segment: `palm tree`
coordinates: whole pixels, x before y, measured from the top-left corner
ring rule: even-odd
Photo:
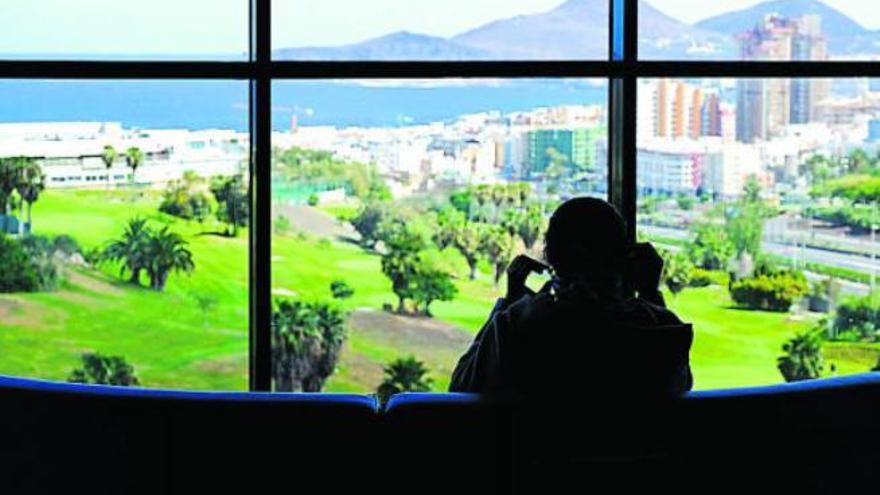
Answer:
[[[187,247],[188,243],[179,234],[171,232],[167,226],[151,236],[147,245],[146,253],[148,261],[146,269],[150,278],[150,287],[156,290],[162,291],[171,272],[175,271],[190,272],[195,268],[192,253]]]
[[[110,175],[112,167],[114,163],[118,157],[118,153],[115,148],[111,145],[105,145],[102,152],[101,158],[104,164],[107,171],[107,183],[109,189],[110,183]]]
[[[20,179],[20,170],[22,163],[22,158],[0,158],[0,214],[3,218],[2,232],[7,231],[7,217],[10,201]]]
[[[429,371],[425,364],[414,357],[416,356],[409,356],[397,359],[384,368],[385,378],[378,388],[377,393],[381,403],[386,403],[392,395],[405,392],[425,392],[430,390],[433,380],[426,376]]]
[[[127,149],[125,154],[128,167],[132,169],[132,182],[134,182],[136,174],[137,169],[143,164],[144,160],[144,152],[137,147],[131,147]]]
[[[785,354],[777,359],[777,367],[787,382],[801,381],[819,378],[824,369],[824,361],[822,351],[822,337],[818,331],[810,331],[797,335],[783,345],[783,350]]]
[[[147,268],[147,247],[152,235],[145,219],[135,218],[129,221],[121,238],[114,241],[105,248],[102,254],[102,260],[119,261],[123,263],[120,269],[120,275],[127,269],[131,272],[130,283],[139,284],[141,271]]]
[[[41,168],[32,158],[22,158],[20,162],[19,175],[19,179],[16,185],[16,190],[21,198],[21,200],[27,204],[27,222],[28,226],[32,231],[32,206],[38,199],[42,191],[45,190],[45,181],[46,177]]]

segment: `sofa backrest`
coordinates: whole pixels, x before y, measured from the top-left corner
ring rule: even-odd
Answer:
[[[880,458],[880,373],[803,383],[695,393],[669,403],[632,403],[613,408],[603,407],[601,398],[575,393],[568,397],[547,397],[538,408],[528,411],[465,394],[399,394],[380,412],[373,397],[335,394],[272,394],[185,392],[79,385],[0,377],[0,482],[5,493],[225,493],[238,486],[254,494],[287,487],[296,492],[339,493],[377,489],[385,493],[575,493],[609,485],[616,492],[673,490],[678,493],[771,490],[785,492],[836,493],[878,486]]]
[[[283,480],[289,483],[300,478],[299,487],[308,487],[310,482],[327,486],[323,475],[334,465],[348,474],[335,480],[341,490],[347,482],[353,486],[372,473],[358,471],[365,452],[351,447],[374,444],[378,420],[376,402],[368,396],[328,394],[272,394],[183,392],[68,384],[0,377],[0,467],[6,474],[1,481],[4,493],[224,493],[232,487],[269,488]]]

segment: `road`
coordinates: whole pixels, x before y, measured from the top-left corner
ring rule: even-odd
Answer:
[[[762,244],[763,249],[768,253],[795,260],[800,263],[805,261],[859,271],[865,273],[875,272],[880,274],[880,258],[873,261],[869,257],[824,250],[815,248],[789,245],[766,240]],[[650,235],[674,239],[686,240],[690,233],[686,229],[640,225],[639,229]],[[846,292],[854,294],[866,294],[869,290],[868,286],[850,282],[842,283]]]

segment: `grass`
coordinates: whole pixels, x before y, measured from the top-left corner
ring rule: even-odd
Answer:
[[[50,293],[0,295],[0,373],[64,380],[79,361],[79,355],[87,350],[123,356],[134,365],[141,381],[147,386],[198,389],[245,389],[247,382],[248,317],[247,232],[234,239],[207,234],[222,226],[180,221],[156,212],[157,197],[152,193],[50,190],[33,206],[35,232],[48,235],[71,234],[86,248],[97,248],[120,233],[126,221],[135,215],[149,218],[155,225],[166,224],[190,241],[197,267],[192,275],[173,274],[163,294],[121,282],[117,267],[71,269],[61,289]],[[775,363],[784,341],[812,324],[811,318],[797,318],[786,314],[746,311],[733,308],[723,287],[689,289],[669,300],[671,308],[696,327],[696,339],[691,357],[698,389],[780,382]],[[466,267],[458,255],[450,252],[432,252],[431,260],[453,270],[460,293],[453,302],[438,302],[432,307],[436,319],[458,327],[463,333],[455,344],[427,345],[419,339],[407,339],[379,327],[350,332],[338,369],[324,388],[331,392],[371,392],[381,378],[381,366],[404,354],[414,354],[430,366],[437,391],[444,389],[462,343],[480,328],[499,293],[484,269],[477,281],[465,280]],[[377,309],[396,300],[380,270],[380,257],[349,243],[292,235],[273,237],[273,290],[277,295],[321,299],[330,298],[329,282],[342,278],[356,290],[353,297],[341,303],[346,309]],[[828,344],[827,360],[836,364],[840,374],[867,370],[876,363],[878,347],[870,345]],[[203,312],[195,300],[208,297],[216,303],[211,311]]]

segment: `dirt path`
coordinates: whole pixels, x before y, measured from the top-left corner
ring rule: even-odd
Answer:
[[[432,319],[404,317],[376,310],[357,310],[350,315],[349,323],[350,337],[343,350],[340,362],[340,379],[366,392],[374,391],[383,379],[383,366],[392,359],[412,354],[426,363],[431,371],[430,375],[440,388],[444,387],[459,357],[470,344],[472,337],[453,325]]]
[[[306,206],[273,205],[273,218],[280,216],[286,217],[293,229],[321,237],[336,238],[345,241],[359,238],[356,231],[348,224],[340,221],[331,215],[318,209]]]

